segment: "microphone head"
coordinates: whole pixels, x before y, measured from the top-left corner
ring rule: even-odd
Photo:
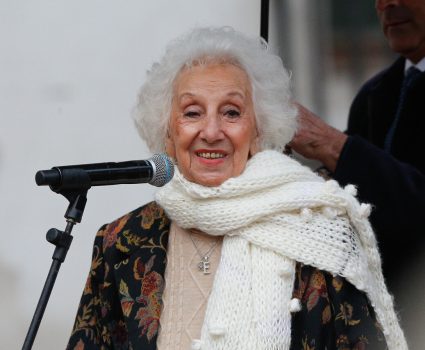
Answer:
[[[172,161],[166,154],[162,153],[163,154],[155,154],[148,160],[152,165],[154,169],[154,174],[149,184],[159,187],[163,186],[171,180],[174,174],[174,165]]]

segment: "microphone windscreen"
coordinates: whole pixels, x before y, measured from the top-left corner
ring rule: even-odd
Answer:
[[[149,183],[154,186],[161,187],[170,181],[174,175],[174,165],[171,159],[165,154],[154,154],[149,160],[153,165],[155,169],[154,175]]]

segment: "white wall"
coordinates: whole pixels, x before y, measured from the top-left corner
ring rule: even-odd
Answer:
[[[37,187],[34,181],[35,171],[58,165],[148,158],[149,154],[134,128],[130,116],[138,89],[143,81],[145,72],[154,60],[159,58],[167,42],[195,25],[230,25],[246,33],[259,34],[260,0],[216,0],[156,1],[128,0],[124,1],[98,0],[48,1],[0,0],[0,218],[2,223],[0,253],[0,331],[1,347],[5,349],[20,349],[50,266],[54,247],[45,241],[45,232],[52,227],[62,229],[66,226],[63,217],[68,201],[46,188]],[[155,189],[148,185],[128,185],[94,188],[89,191],[88,202],[82,222],[73,229],[74,241],[60,272],[37,337],[33,349],[63,349],[69,335],[90,263],[91,249],[95,232],[99,226],[150,200]]]

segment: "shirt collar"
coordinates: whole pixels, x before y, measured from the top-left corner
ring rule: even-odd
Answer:
[[[418,63],[414,64],[408,59],[406,59],[405,64],[405,68],[404,72],[405,72],[412,66],[414,66],[422,72],[424,72],[425,70],[425,57],[423,57]]]

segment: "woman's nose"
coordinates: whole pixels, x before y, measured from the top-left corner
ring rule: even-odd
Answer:
[[[205,141],[208,143],[213,143],[223,139],[224,135],[222,128],[222,122],[219,115],[218,115],[214,113],[207,115],[202,126],[201,132],[200,133],[200,137]]]

